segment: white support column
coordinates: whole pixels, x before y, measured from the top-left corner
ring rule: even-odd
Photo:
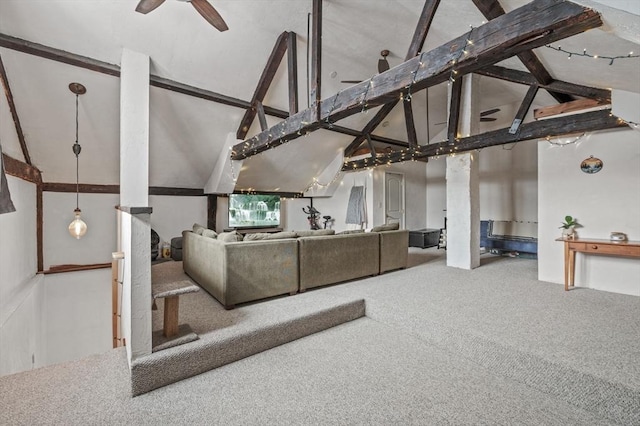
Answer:
[[[124,253],[122,306],[121,313],[122,334],[125,339],[129,364],[138,357],[151,354],[152,344],[151,301],[150,216],[151,210],[148,206],[149,164],[149,57],[123,48],[121,67],[120,144],[120,205],[118,213],[119,234],[118,239],[118,250]]]
[[[479,171],[477,154],[470,152],[448,157],[446,174],[447,188],[447,265],[464,269],[472,269],[479,266],[480,227],[479,182]],[[477,133],[479,122],[479,110],[477,93],[479,88],[479,77],[474,75],[464,76],[458,136],[465,137]]]
[[[149,57],[125,48],[122,55],[120,83],[121,87],[120,110],[120,202],[122,206],[134,206],[139,207],[148,206],[149,166],[149,74],[150,70]]]

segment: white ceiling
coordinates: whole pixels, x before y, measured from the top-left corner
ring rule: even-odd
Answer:
[[[0,33],[119,65],[123,46],[150,56],[152,73],[175,81],[249,101],[278,35],[284,31],[297,32],[300,109],[306,108],[307,22],[312,0],[210,0],[231,28],[222,34],[205,22],[188,3],[170,0],[148,15],[136,14],[134,0],[0,0]],[[114,77],[2,48],[0,49],[31,156],[46,182],[75,182],[74,158],[71,149],[74,139],[74,95],[66,88],[72,80],[86,85],[88,93],[80,97],[80,180],[85,183],[113,184],[119,181],[119,79]],[[326,97],[348,86],[339,80],[366,79],[375,74],[380,50],[389,49],[391,66],[402,63],[425,0],[324,0],[323,5],[322,97]],[[229,133],[235,133],[244,110],[152,87],[150,94],[150,185],[201,188],[207,181]],[[299,191],[318,175],[353,138],[329,131],[320,131],[245,161],[237,188],[254,188],[262,190]],[[567,59],[566,55],[541,47],[535,51],[554,78],[592,86],[640,92],[640,59],[618,60],[610,67],[607,61],[582,58]],[[442,0],[423,49],[429,50],[483,23],[484,19],[470,0]],[[564,49],[609,55],[640,52],[640,46],[626,38],[618,38],[609,25],[605,31],[593,30],[560,42]],[[419,140],[424,143],[442,130],[446,115],[446,84],[429,89],[429,128],[424,93],[414,96],[413,106]],[[520,102],[527,88],[482,77],[481,107],[485,109]],[[23,160],[5,97],[0,98],[0,139],[5,153]],[[640,25],[640,2],[633,0],[584,1],[629,20],[632,29]],[[287,71],[285,57],[263,104],[287,110]],[[406,141],[406,131],[401,108],[397,108],[374,133]],[[339,124],[360,130],[374,114],[375,110],[342,120]],[[542,90],[536,98],[536,105],[553,105],[553,99]],[[524,0],[500,0],[507,11],[528,3]],[[501,65],[524,70],[516,58]],[[509,122],[512,117],[504,116],[494,126]],[[258,133],[257,119],[248,136]],[[269,125],[280,119],[268,117]]]

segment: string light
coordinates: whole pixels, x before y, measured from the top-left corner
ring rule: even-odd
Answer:
[[[458,52],[456,56],[452,61],[452,67],[449,78],[450,83],[455,81],[455,75],[459,73],[455,68],[455,64],[456,66],[463,55],[467,55],[469,52],[467,49],[468,46],[473,45],[472,34],[474,27],[470,24],[470,30],[465,39],[465,43],[463,47]]]
[[[425,52],[422,52],[419,59],[417,68],[412,72],[413,77],[411,83],[406,87],[407,91],[407,93],[405,97],[401,92],[400,99],[404,101],[411,102],[412,95],[411,92],[412,87],[415,83],[416,82],[417,72],[418,74],[420,68],[424,65],[423,58]]]
[[[574,56],[578,56],[591,58],[596,59],[604,59],[609,60],[609,65],[613,65],[615,60],[623,59],[636,58],[640,57],[640,55],[634,55],[633,50],[626,55],[609,56],[593,54],[588,53],[586,49],[581,52],[575,52],[564,49],[560,46],[555,47],[551,45],[544,46],[556,51],[562,52],[568,55],[567,58],[570,59]]]
[[[555,146],[560,146],[562,147],[568,145],[574,144],[576,143],[583,138],[586,134],[587,133],[582,133],[582,134],[578,136],[574,139],[569,141],[566,141],[562,142],[558,140],[557,141],[553,141],[551,136],[547,136],[545,139],[550,145]]]

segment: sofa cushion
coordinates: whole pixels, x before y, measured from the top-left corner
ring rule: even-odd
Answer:
[[[362,229],[357,229],[355,230],[347,230],[336,233],[336,235],[340,235],[355,234],[362,233],[365,231]]]
[[[245,235],[243,241],[267,240],[273,240],[289,238],[295,238],[298,236],[294,230],[289,232],[265,233],[250,233]]]
[[[316,236],[335,235],[335,230],[331,229],[320,229],[318,230],[311,230],[295,231],[296,235],[299,237]]]
[[[194,223],[192,229],[193,232],[199,235],[202,235],[203,231],[208,228],[197,223]]]
[[[214,231],[210,229],[206,229],[204,230],[203,230],[201,235],[204,237],[206,237],[213,238],[213,239],[217,238],[218,234]]]
[[[371,232],[378,232],[385,231],[398,230],[399,228],[399,223],[392,223],[390,224],[386,224],[377,226],[373,228],[372,228]]]
[[[243,241],[243,236],[236,231],[235,230],[231,232],[223,232],[219,234],[218,233],[217,239],[223,242],[236,242]]]

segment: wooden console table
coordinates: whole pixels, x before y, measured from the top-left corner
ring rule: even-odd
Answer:
[[[574,286],[575,276],[575,262],[576,252],[580,252],[588,254],[597,254],[613,256],[632,257],[640,258],[640,241],[613,241],[602,239],[576,239],[572,240],[561,238],[555,240],[564,242],[564,279],[565,291],[568,291],[570,286]]]

